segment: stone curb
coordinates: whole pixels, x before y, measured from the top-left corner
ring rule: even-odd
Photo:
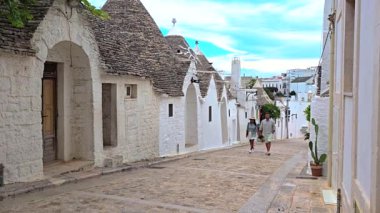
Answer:
[[[97,177],[104,175],[108,175],[132,170],[136,169],[145,168],[164,163],[176,161],[187,158],[200,155],[207,153],[211,153],[224,150],[240,147],[247,145],[247,143],[240,143],[225,147],[198,151],[190,153],[183,154],[175,156],[166,157],[162,157],[158,159],[144,162],[145,161],[136,162],[135,165],[130,165],[114,168],[104,169],[106,168],[94,168],[90,170],[70,173],[57,176],[57,177],[45,179],[41,181],[30,182],[25,184],[31,185],[26,187],[21,185],[10,190],[2,189],[0,187],[0,201],[4,200],[11,197],[15,197],[19,195],[37,191],[41,191],[45,189],[56,187],[71,183],[75,183],[80,181]]]

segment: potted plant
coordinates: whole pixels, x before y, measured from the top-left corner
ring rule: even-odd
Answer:
[[[309,143],[309,149],[310,149],[313,160],[313,161],[310,162],[310,166],[312,171],[312,175],[315,176],[322,176],[322,166],[325,161],[327,157],[327,155],[325,154],[320,154],[322,155],[318,156],[318,136],[319,128],[318,124],[316,124],[314,117],[312,120],[312,124],[314,127],[315,133],[316,135],[314,144],[311,140]]]

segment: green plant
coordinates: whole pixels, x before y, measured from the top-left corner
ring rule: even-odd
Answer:
[[[23,28],[28,21],[33,19],[33,16],[30,11],[29,8],[35,4],[37,0],[0,0],[0,5],[4,5],[5,6],[0,8],[0,16],[2,17],[6,17],[13,27],[19,28]],[[94,15],[102,19],[109,19],[109,15],[105,12],[103,10],[97,9],[87,0],[74,0],[72,1],[77,1],[81,3],[84,7]]]
[[[262,116],[263,116],[268,112],[270,114],[271,118],[275,119],[280,118],[280,108],[273,104],[266,104],[262,106]]]
[[[284,94],[281,92],[277,92],[276,95],[278,97],[284,97]]]
[[[310,133],[308,132],[307,131],[304,135],[304,140],[309,140],[310,138]]]
[[[248,88],[246,89],[252,89],[256,83],[256,79],[254,78],[252,79],[248,82],[248,83],[246,87]]]
[[[304,111],[305,117],[306,115],[306,119],[309,123],[310,122],[311,116],[311,105],[309,105]]]
[[[296,96],[296,92],[295,91],[291,91],[290,94],[290,96]]]
[[[316,135],[314,145],[312,141],[309,142],[309,148],[311,152],[312,157],[314,161],[314,164],[318,166],[324,163],[327,157],[327,155],[325,154],[321,154],[323,155],[318,156],[318,138],[319,128],[318,124],[316,124],[314,117],[312,120],[312,124],[314,127],[315,133]]]
[[[270,99],[272,100],[276,99],[275,98],[273,94],[273,91],[269,88],[264,88],[264,90],[267,94]]]

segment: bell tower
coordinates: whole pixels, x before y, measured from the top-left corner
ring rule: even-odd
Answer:
[[[241,69],[240,58],[236,57],[234,57],[232,61],[231,70],[231,91],[232,95],[237,96],[237,92],[241,87]]]

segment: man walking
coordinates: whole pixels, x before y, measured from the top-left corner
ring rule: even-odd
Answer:
[[[273,135],[275,132],[275,125],[274,121],[270,118],[270,115],[267,111],[265,114],[265,119],[261,121],[260,130],[261,134],[264,138],[265,143],[266,145],[267,151],[266,155],[270,155],[271,142],[273,139]]]

